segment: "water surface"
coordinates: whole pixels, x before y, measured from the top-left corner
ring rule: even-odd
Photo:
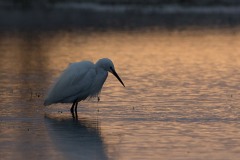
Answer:
[[[123,31],[57,31],[24,33],[20,32],[5,32],[0,38],[0,92],[1,96],[0,103],[1,114],[0,119],[0,154],[3,159],[100,159],[167,159],[171,160],[202,159],[238,159],[240,155],[240,111],[239,107],[240,71],[240,32],[236,29],[218,29],[212,30],[188,29],[183,31],[149,30]],[[43,100],[48,88],[54,80],[69,63],[84,60],[96,61],[104,56],[113,60],[116,70],[126,85],[126,89],[110,74],[101,93],[101,101],[93,100],[80,103],[78,111],[79,120],[73,120],[69,111],[71,104],[58,104],[46,107],[43,106]]]

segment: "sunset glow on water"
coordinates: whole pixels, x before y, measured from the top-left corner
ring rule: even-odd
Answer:
[[[121,31],[66,31],[26,33],[6,33],[0,37],[0,109],[1,113],[0,122],[0,135],[1,157],[6,160],[11,159],[108,159],[126,160],[139,159],[167,159],[171,160],[202,159],[238,159],[240,155],[240,111],[239,107],[240,101],[240,32],[236,30],[221,29],[217,30],[202,30],[188,29],[183,31],[151,30]],[[116,70],[127,88],[122,87],[116,78],[110,74],[104,85],[99,103],[95,100],[80,102],[78,110],[79,121],[73,121],[69,110],[72,104],[58,104],[45,107],[43,101],[48,88],[54,80],[70,63],[85,60],[95,61],[104,57],[108,57],[114,62]]]

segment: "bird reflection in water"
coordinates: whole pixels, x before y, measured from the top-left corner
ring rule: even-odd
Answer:
[[[96,119],[79,118],[77,113],[73,114],[73,120],[70,116],[64,117],[62,113],[60,117],[59,114],[50,114],[45,115],[45,123],[47,127],[50,137],[52,141],[56,147],[63,155],[64,159],[99,159],[103,160],[108,159],[105,150],[105,146],[102,139],[99,125],[99,121]]]

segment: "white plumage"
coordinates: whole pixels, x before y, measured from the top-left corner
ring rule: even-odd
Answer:
[[[73,109],[75,105],[75,111],[77,111],[77,105],[79,101],[84,100],[87,98],[95,97],[98,96],[107,77],[109,72],[116,76],[116,77],[122,84],[125,88],[124,84],[116,72],[113,64],[111,60],[107,58],[103,58],[103,59],[98,60],[96,64],[91,63],[93,62],[88,61],[84,61],[70,64],[68,67],[61,75],[50,90],[44,102],[44,105],[50,105],[54,103],[73,103],[71,110],[73,113]]]

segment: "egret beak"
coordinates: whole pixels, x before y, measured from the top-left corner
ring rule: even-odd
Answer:
[[[125,86],[121,79],[118,75],[115,70],[111,68],[112,73],[111,71],[111,73],[119,80],[121,84],[125,87]]]

